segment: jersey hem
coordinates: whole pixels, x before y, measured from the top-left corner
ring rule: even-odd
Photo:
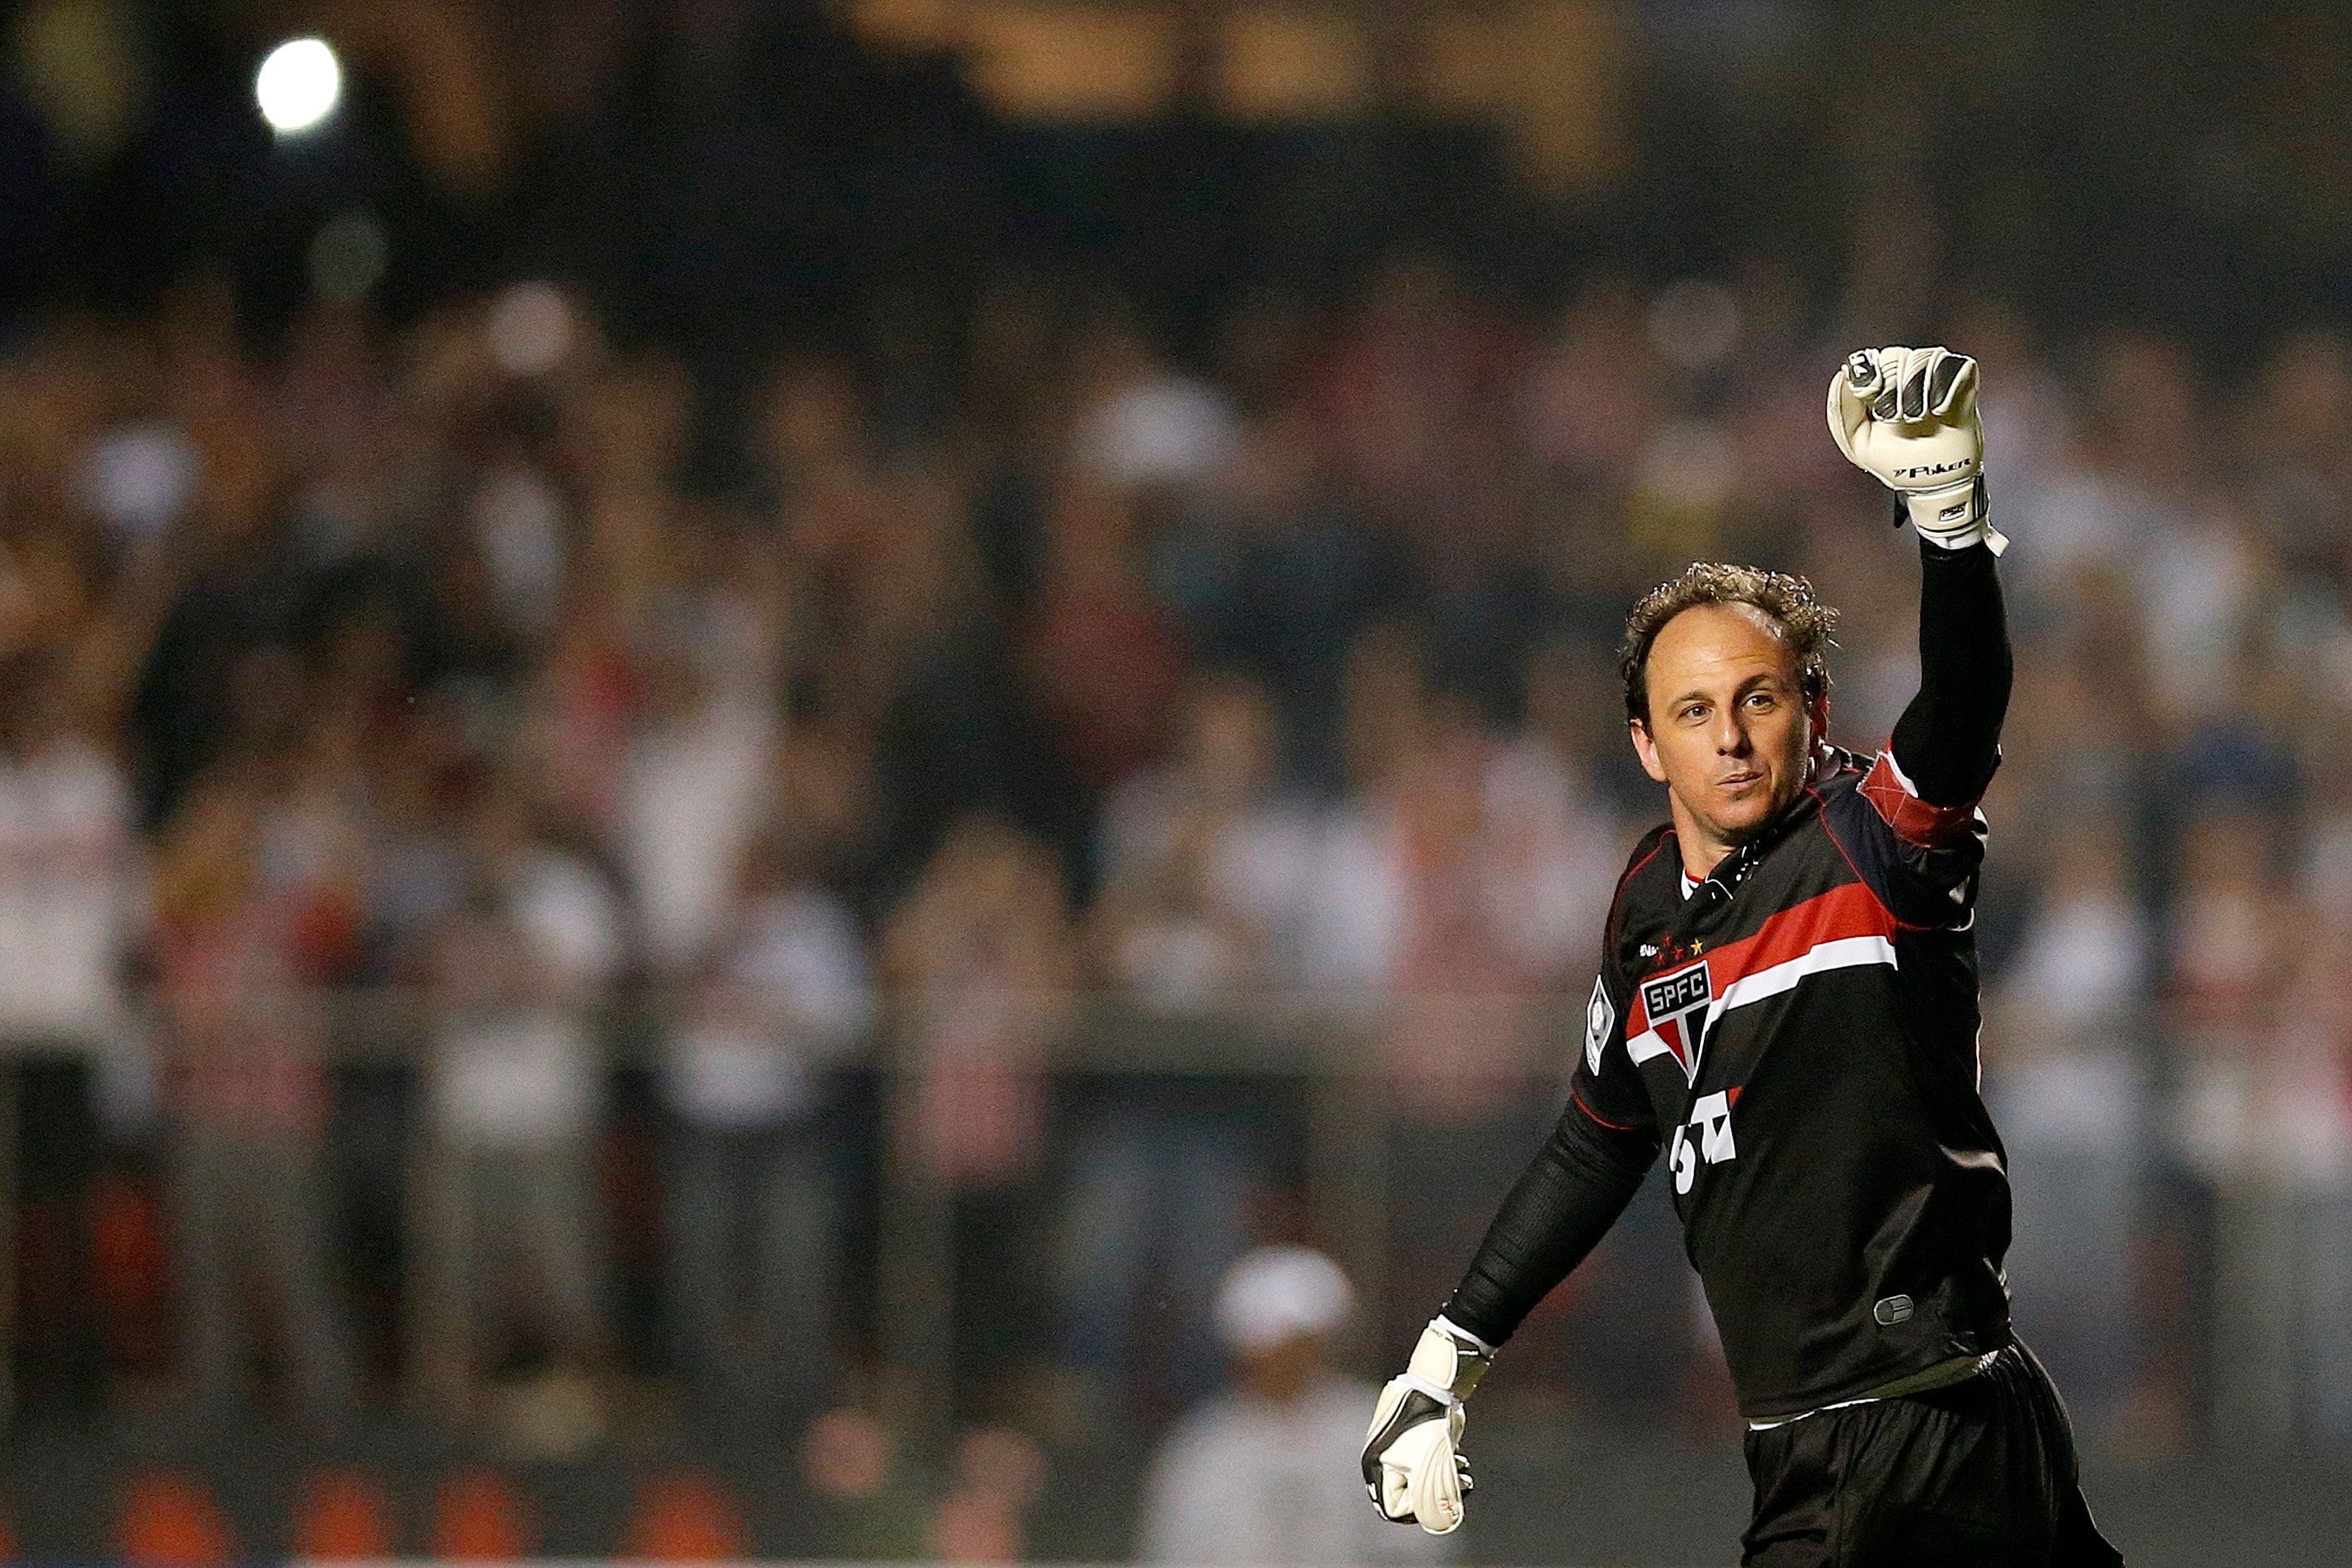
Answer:
[[[1786,1401],[1775,1400],[1755,1409],[1743,1404],[1738,1411],[1743,1423],[1753,1428],[1759,1423],[1780,1424],[1832,1409],[1930,1391],[1943,1384],[1931,1383],[1925,1386],[1913,1386],[1914,1380],[1924,1378],[1948,1366],[1957,1368],[1996,1353],[2011,1342],[2006,1337],[1990,1348],[1941,1354],[1906,1369],[1879,1369],[1857,1387],[1849,1384]],[[1974,1335],[1955,1336],[1964,1344],[1970,1340],[1985,1342]],[[1974,1373],[1972,1370],[1953,1378],[1955,1384]]]

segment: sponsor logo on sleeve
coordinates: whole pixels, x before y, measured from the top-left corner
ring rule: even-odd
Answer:
[[[1614,1023],[1614,1010],[1607,996],[1602,982],[1597,978],[1586,1012],[1584,1052],[1588,1069],[1596,1076],[1600,1071],[1602,1053]]]

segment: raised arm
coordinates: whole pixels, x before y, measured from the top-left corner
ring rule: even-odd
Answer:
[[[1984,792],[1999,762],[1999,738],[2011,690],[2013,664],[1993,552],[1980,543],[1955,552],[1923,541],[1919,647],[1922,685],[1895,727],[1891,748],[1896,763],[1920,800],[1949,810],[1972,807]]]
[[[1886,347],[1855,352],[1829,384],[1826,421],[1843,455],[1895,493],[1898,521],[1908,521],[1919,535],[1923,572],[1920,631],[1921,689],[1897,724],[1888,753],[1895,778],[1874,778],[1865,791],[1904,837],[1926,845],[1957,834],[1992,776],[2012,678],[2012,665],[1995,560],[2008,543],[1988,519],[1979,369],[1973,360],[1942,348]]]

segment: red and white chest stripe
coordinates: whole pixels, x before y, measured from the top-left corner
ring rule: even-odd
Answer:
[[[1666,1054],[1695,1081],[1705,1036],[1727,1011],[1789,991],[1809,975],[1837,969],[1878,964],[1895,967],[1895,921],[1864,885],[1855,881],[1772,914],[1755,934],[1710,952],[1683,968],[1636,984],[1627,1013],[1627,1051],[1636,1065]],[[1672,1010],[1652,1015],[1652,996],[1672,997]],[[1703,994],[1692,982],[1703,964],[1706,982]]]

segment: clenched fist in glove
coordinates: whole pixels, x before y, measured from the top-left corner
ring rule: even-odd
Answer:
[[[1827,415],[1831,433],[1846,458],[1895,491],[1910,521],[1923,538],[1949,550],[1984,542],[1998,555],[2008,542],[1988,523],[1982,461],[1983,436],[1978,407],[1979,374],[1976,361],[1940,347],[1889,347],[1856,351],[1829,385]]]
[[[1446,1534],[1459,1527],[1465,1516],[1462,1496],[1472,1489],[1467,1462],[1457,1450],[1465,1420],[1464,1404],[1492,1360],[1492,1349],[1440,1315],[1423,1331],[1404,1373],[1390,1381],[1380,1394],[1361,1458],[1362,1476],[1377,1510],[1392,1523],[1419,1523],[1429,1534]]]

